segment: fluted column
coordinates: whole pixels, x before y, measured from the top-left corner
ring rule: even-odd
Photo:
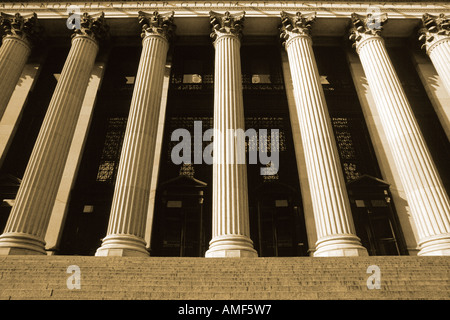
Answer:
[[[425,41],[421,48],[425,48],[434,66],[449,94],[450,94],[450,17],[441,14],[436,17],[428,14],[424,14],[422,19],[424,27],[420,31],[419,39]]]
[[[356,50],[359,55],[369,86],[372,92],[381,122],[387,138],[390,149],[394,156],[395,161],[418,232],[420,250],[418,255],[450,255],[450,202],[437,171],[406,96],[385,48],[384,41],[380,35],[381,27],[377,29],[368,27],[367,21],[369,17],[352,14],[353,29],[350,38],[355,41]],[[387,17],[378,18],[382,26]]]
[[[44,245],[44,238],[67,157],[89,79],[98,50],[98,38],[104,34],[105,30],[103,15],[99,17],[94,17],[84,14],[82,18],[81,29],[75,31],[72,41],[72,45],[50,103],[35,145],[28,164],[4,232],[0,237],[0,254],[45,254]]]
[[[4,34],[0,51],[0,119],[1,119],[26,63],[31,51],[31,44],[35,35],[38,31],[36,14],[21,16],[18,12],[15,16],[0,13],[0,28],[4,29]]]
[[[156,12],[151,15],[139,12],[139,21],[142,28],[143,46],[130,109],[118,171],[107,233],[100,248],[96,252],[96,256],[129,256],[148,255],[144,235],[148,209],[158,125],[166,59],[169,46],[169,39],[174,29],[173,20],[173,13],[162,15]]]
[[[245,125],[243,104],[240,53],[240,40],[242,24],[244,19],[244,13],[232,15],[228,12],[221,14],[211,12],[212,37],[214,41],[215,50],[214,111],[214,139],[213,146],[214,150],[213,169],[213,204],[212,237],[209,249],[206,253],[206,257],[257,257],[250,236],[246,164],[238,164],[238,151],[234,140],[235,136],[226,134],[228,132],[235,133],[238,128],[244,130]]]
[[[348,197],[335,141],[324,95],[312,47],[312,41],[310,35],[310,28],[315,18],[315,14],[303,15],[299,12],[294,15],[283,12],[281,14],[282,26],[280,30],[288,56],[292,78],[300,132],[303,146],[317,232],[316,250],[313,256],[348,256],[367,255],[367,251],[361,244],[360,239],[356,236]]]

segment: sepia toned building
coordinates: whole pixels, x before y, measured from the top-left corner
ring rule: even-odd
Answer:
[[[133,1],[51,2],[0,2],[2,41],[0,55],[0,256],[22,255],[155,257],[309,257],[450,256],[450,6],[444,1],[390,1],[377,4],[369,1]],[[248,130],[242,150],[236,143],[236,136],[224,134],[228,130]],[[212,150],[214,162],[204,161]],[[186,160],[174,162],[174,154]]]

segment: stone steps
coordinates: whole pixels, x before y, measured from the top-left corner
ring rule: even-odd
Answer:
[[[103,299],[212,300],[234,299],[241,300],[294,300],[327,299],[361,300],[428,299],[439,300],[450,299],[450,257],[356,257],[334,258],[312,258],[308,257],[239,259],[173,258],[153,257],[143,258],[121,257],[47,256],[1,256],[0,261],[0,299],[42,299],[75,300]],[[366,272],[369,265],[378,265],[381,273],[381,288],[370,290],[367,286],[367,279],[372,275]],[[66,271],[71,264],[80,267],[80,277],[81,289],[68,289],[66,280],[72,275]]]

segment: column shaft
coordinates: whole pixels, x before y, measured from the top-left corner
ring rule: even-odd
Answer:
[[[344,179],[325,99],[313,51],[311,38],[309,34],[309,27],[314,18],[299,14],[292,16],[282,12],[282,21],[284,26],[297,25],[297,29],[282,28],[282,37],[286,39],[285,46],[288,56],[292,78],[296,106],[304,153],[317,232],[317,246],[314,256],[344,256],[367,255],[367,251],[361,244],[359,239],[356,235]]]
[[[386,133],[389,145],[395,159],[412,213],[416,223],[420,239],[419,244],[421,248],[420,255],[450,254],[450,203],[418,125],[394,68],[389,58],[382,38],[378,36],[371,36],[357,43],[357,50],[378,110],[383,128]]]
[[[61,178],[45,237],[47,255],[57,254],[60,246],[60,242],[64,229],[64,225],[70,206],[70,197],[76,181],[85,145],[89,131],[94,109],[98,91],[103,77],[105,66],[105,62],[96,62],[93,68],[87,88],[83,103],[80,112],[67,158]]]
[[[1,119],[22,72],[30,54],[31,50],[30,46],[27,41],[14,36],[7,36],[3,39],[3,43],[0,49],[0,119]]]
[[[0,13],[0,27],[4,33],[1,47],[0,48],[0,119],[1,119],[26,63],[31,51],[31,44],[35,42],[39,36],[41,30],[35,13],[21,16],[20,12],[12,15]]]
[[[98,50],[97,42],[90,37],[78,35],[73,38],[71,48],[52,98],[28,164],[11,213],[6,226],[4,234],[0,236],[0,253],[13,254],[35,254],[40,253],[45,254],[44,247],[44,238],[65,163],[90,75]]]
[[[19,79],[21,85],[16,85],[13,93],[9,101],[6,109],[0,121],[0,166],[2,166],[17,130],[30,92],[39,77],[41,67],[41,63],[31,63],[26,64]]]
[[[310,39],[304,36],[298,36],[286,45],[290,64],[298,115],[306,162],[308,177],[313,204],[318,238],[315,256],[354,255],[364,255],[365,251],[355,234],[348,197],[336,147],[323,91],[320,83],[320,79],[315,60]]]
[[[427,51],[428,54],[438,74],[447,90],[450,96],[450,36],[447,36],[434,45],[431,49]]]
[[[421,48],[425,48],[434,66],[449,94],[450,94],[450,16],[442,14],[435,16],[425,13],[422,18],[423,28],[419,30],[419,40],[425,40]]]
[[[219,34],[214,43],[215,47],[215,78],[214,101],[214,133],[213,190],[213,219],[212,238],[209,249],[206,253],[206,257],[256,257],[257,253],[253,248],[253,243],[250,238],[247,178],[246,165],[238,163],[239,153],[234,133],[239,129],[244,130],[245,124],[243,104],[240,53],[240,40],[238,35],[229,32],[224,34]],[[232,21],[233,17],[228,16]]]
[[[128,256],[148,255],[144,238],[151,186],[153,166],[157,137],[158,122],[159,118],[166,59],[169,46],[168,39],[156,32],[145,36],[129,114],[120,161],[107,233],[100,248],[96,252],[96,256],[109,256],[113,255]]]

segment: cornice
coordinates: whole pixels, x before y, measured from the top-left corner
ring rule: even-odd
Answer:
[[[421,18],[424,12],[435,14],[445,13],[450,14],[450,5],[444,1],[433,1],[401,2],[391,1],[379,3],[365,0],[356,2],[348,1],[343,2],[327,1],[207,1],[101,1],[66,2],[62,1],[30,2],[0,2],[0,11],[12,14],[19,12],[37,12],[40,18],[57,18],[66,13],[69,6],[78,5],[82,11],[104,12],[107,17],[133,17],[140,11],[175,11],[175,16],[209,16],[210,11],[224,12],[228,11],[232,12],[245,11],[247,17],[254,16],[267,16],[278,15],[281,11],[302,12],[317,12],[317,17],[344,17],[354,12],[363,14],[373,7],[379,8],[381,12],[388,13],[391,18]]]

